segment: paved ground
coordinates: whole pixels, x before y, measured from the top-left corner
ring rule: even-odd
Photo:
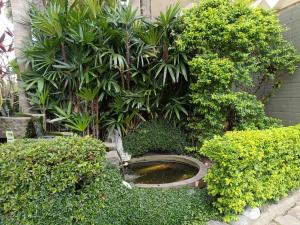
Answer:
[[[286,212],[279,216],[278,216],[275,218],[273,220],[269,225],[300,225],[300,199],[295,205]]]
[[[240,215],[238,220],[229,224],[232,225],[300,225],[300,188],[299,190],[291,192],[290,195],[273,204],[267,205],[261,207],[261,214],[259,218],[255,220],[251,220],[250,218],[245,217],[245,215]],[[230,225],[225,223],[217,221],[209,221],[206,225]]]

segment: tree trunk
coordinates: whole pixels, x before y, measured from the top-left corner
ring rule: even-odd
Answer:
[[[168,45],[165,41],[163,44],[163,60],[166,62],[167,61],[169,57],[169,52]]]
[[[11,7],[13,20],[14,32],[14,40],[15,54],[18,65],[21,73],[25,71],[25,60],[22,51],[24,48],[24,44],[31,39],[31,29],[29,17],[28,13],[30,1],[22,0],[11,0]],[[23,112],[27,113],[31,111],[29,105],[24,88],[24,85],[20,77],[18,79],[19,103],[19,108],[20,112]],[[43,6],[43,0],[31,0],[36,6],[41,7]]]
[[[99,136],[99,125],[98,121],[99,115],[99,103],[97,98],[96,103],[96,113],[95,111],[96,117],[96,125],[95,123],[96,127],[96,137],[98,140]]]

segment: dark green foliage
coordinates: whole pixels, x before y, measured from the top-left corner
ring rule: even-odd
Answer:
[[[28,123],[26,130],[26,135],[25,133],[26,138],[36,138],[37,136],[34,125],[33,119],[31,119]]]
[[[247,205],[254,207],[260,206],[270,200],[277,200],[281,197],[287,195],[290,190],[300,187],[300,125],[290,127],[276,128],[258,131],[242,131],[228,132],[222,137],[217,137],[204,143],[203,147],[197,150],[215,162],[205,179],[208,183],[208,191],[211,196],[215,197],[215,206],[225,217],[226,222],[232,219],[238,214],[242,212]]]
[[[134,156],[142,155],[148,152],[161,152],[182,154],[187,144],[185,135],[177,128],[175,128],[163,121],[150,121],[142,123],[140,127],[132,133],[124,137],[123,141],[124,149],[128,152]]]
[[[31,117],[31,119],[28,123],[26,130],[25,138],[34,138],[38,137],[38,138],[42,137],[45,133],[44,126],[43,128],[44,123],[44,119],[41,115],[41,117],[32,117],[29,115],[23,114],[25,115],[20,114],[17,116],[22,116]]]
[[[279,71],[286,70],[292,74],[295,70],[299,58],[294,47],[283,38],[284,29],[280,24],[276,14],[272,11],[252,7],[239,1],[235,3],[229,0],[204,0],[185,13],[182,18],[183,28],[178,44],[189,57],[189,63],[191,74],[190,95],[194,110],[190,125],[200,143],[216,134],[221,134],[229,130],[252,129],[259,129],[271,126],[278,126],[278,121],[266,116],[264,112],[264,106],[261,101],[266,100],[267,96],[261,96],[259,101],[256,96],[267,82],[273,81],[277,87]]]
[[[66,193],[71,194],[84,189],[86,185],[93,181],[96,177],[101,178],[105,149],[104,145],[97,140],[87,137],[82,138],[76,136],[68,138],[56,138],[52,140],[40,140],[36,141],[28,140],[21,140],[13,143],[0,146],[0,210],[1,214],[12,215],[20,213],[30,204],[33,199],[38,199],[42,202],[41,197],[46,197],[50,198],[53,194],[66,191]],[[28,208],[28,212],[32,213],[33,208]],[[40,205],[41,209],[46,206]]]
[[[53,140],[26,140],[0,146],[1,153],[0,162],[0,224],[7,225],[16,224],[41,225],[74,224],[125,225],[150,225],[154,224],[159,225],[203,224],[210,219],[217,218],[217,213],[210,204],[205,190],[189,189],[168,190],[148,189],[127,189],[122,183],[122,178],[118,170],[103,166],[104,147],[99,141],[89,138],[70,137],[72,138],[57,138]]]

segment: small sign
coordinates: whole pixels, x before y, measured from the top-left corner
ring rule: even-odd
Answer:
[[[8,130],[10,131],[6,131],[6,134],[7,142],[10,143],[14,141],[14,135],[12,130]]]

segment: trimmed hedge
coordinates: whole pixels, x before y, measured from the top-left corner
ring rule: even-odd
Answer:
[[[148,152],[173,152],[179,154],[183,153],[187,144],[185,135],[177,128],[175,128],[163,121],[149,121],[143,123],[136,131],[124,137],[123,141],[124,149],[128,152],[134,156],[142,155]]]
[[[50,140],[22,140],[9,144],[0,145],[0,214],[13,214],[27,206],[34,199],[38,199],[43,195],[48,196],[60,192],[66,191],[69,193],[78,193],[83,189],[97,177],[100,178],[102,174],[104,162],[105,146],[97,140],[87,137],[83,137],[73,136],[75,137],[64,138],[60,137]],[[45,207],[43,204],[38,207]]]
[[[200,152],[208,157],[215,162],[205,179],[208,183],[208,188],[209,194],[215,197],[215,207],[225,216],[224,221],[235,219],[237,214],[241,213],[247,205],[254,207],[259,206],[270,200],[277,200],[281,197],[287,195],[290,190],[300,187],[300,125],[290,127],[276,128],[266,130],[231,132],[226,133],[223,137],[216,137],[209,141],[205,142]]]

